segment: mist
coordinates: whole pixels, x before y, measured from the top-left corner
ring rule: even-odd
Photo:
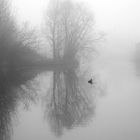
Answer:
[[[140,112],[139,108],[140,102],[140,84],[140,61],[139,52],[140,42],[139,38],[140,34],[139,29],[140,18],[138,13],[140,12],[139,2],[136,0],[122,1],[120,0],[116,1],[106,0],[90,1],[78,0],[74,1],[70,0],[36,1],[25,2],[13,0],[13,2],[6,0],[0,0],[0,140],[26,140],[51,139],[55,140],[59,139],[74,140],[80,139],[97,140],[130,140],[132,139],[139,140],[140,123]]]

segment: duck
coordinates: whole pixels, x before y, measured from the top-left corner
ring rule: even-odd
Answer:
[[[87,82],[92,85],[93,83],[93,79],[92,78]]]

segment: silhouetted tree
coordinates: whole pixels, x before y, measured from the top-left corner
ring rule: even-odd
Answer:
[[[12,132],[12,120],[15,119],[17,110],[18,106],[19,108],[19,103],[23,103],[27,108],[30,102],[35,102],[37,94],[29,83],[28,81],[33,79],[37,74],[38,73],[34,71],[30,72],[25,70],[23,71],[10,71],[5,75],[2,73],[0,73],[0,139],[3,140],[10,140]]]
[[[80,4],[76,4],[69,0],[54,0],[52,1],[51,1],[47,12],[45,17],[46,23],[45,25],[46,29],[46,37],[50,47],[52,48],[53,56],[54,60],[63,60],[63,63],[69,67],[73,67],[78,66],[78,65],[80,61],[78,60],[81,56],[83,57],[84,56],[83,52],[87,52],[95,51],[94,46],[94,44],[97,39],[96,37],[95,39],[94,28],[94,22],[92,14],[85,8],[81,5]]]
[[[15,70],[19,69],[18,70],[26,67],[30,67],[40,64],[38,63],[42,60],[42,56],[36,51],[37,47],[37,42],[35,36],[35,31],[33,30],[19,30],[12,15],[10,8],[10,4],[8,0],[0,0],[0,71],[4,73],[7,73],[7,71]]]

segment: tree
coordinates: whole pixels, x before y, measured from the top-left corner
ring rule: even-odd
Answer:
[[[6,75],[12,71],[18,70],[22,70],[23,67],[28,69],[29,67],[33,66],[38,65],[42,58],[41,54],[37,53],[37,48],[38,44],[37,39],[35,35],[35,31],[33,30],[29,30],[26,25],[26,31],[25,29],[19,30],[18,26],[17,26],[13,16],[10,10],[10,4],[8,0],[0,0],[0,72],[1,72]]]
[[[58,60],[63,60],[63,64],[65,64],[65,66],[72,67],[78,66],[79,62],[80,62],[79,59],[84,56],[84,53],[88,52],[95,51],[94,46],[95,41],[94,34],[94,22],[92,14],[80,4],[74,4],[72,1],[68,0],[63,0],[65,1],[59,0],[52,0],[50,4],[46,16],[46,37],[50,47],[52,48],[53,55],[53,59]]]

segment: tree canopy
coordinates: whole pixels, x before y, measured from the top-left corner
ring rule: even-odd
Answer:
[[[81,5],[80,4],[76,4],[69,0],[63,0],[65,1],[59,0],[54,0],[52,1],[51,1],[45,17],[46,23],[46,37],[50,47],[52,48],[53,56],[54,60],[56,58],[63,59],[67,63],[71,64],[77,61],[77,60],[80,56],[84,56],[83,52],[87,52],[95,51],[94,46],[94,19],[92,14],[85,8]]]

